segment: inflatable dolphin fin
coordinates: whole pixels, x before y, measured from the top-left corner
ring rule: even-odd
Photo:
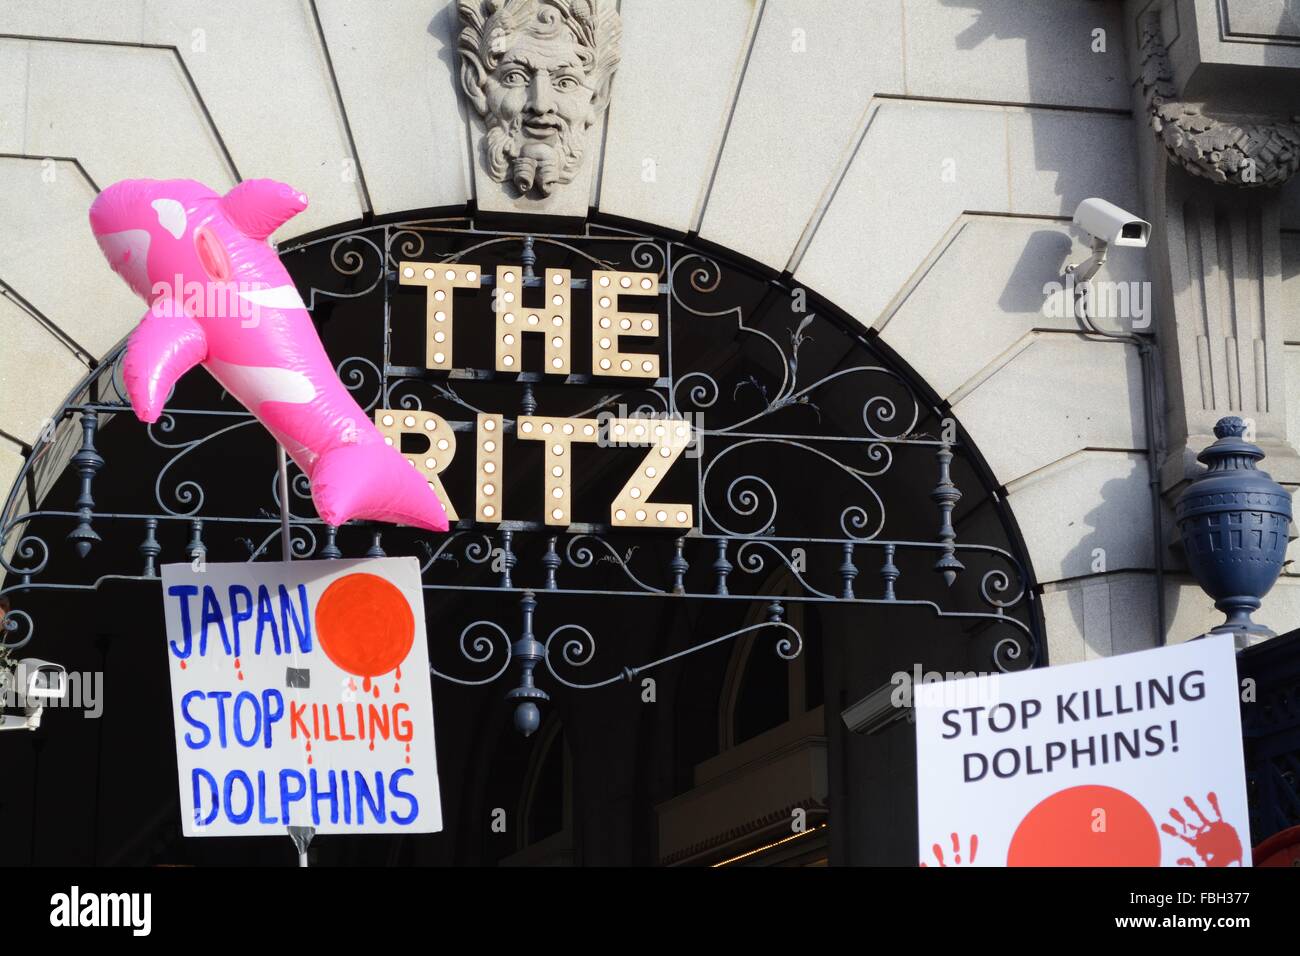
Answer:
[[[220,200],[220,205],[227,218],[249,238],[263,240],[291,218],[307,207],[307,197],[286,184],[270,179],[255,179],[242,182],[227,192]]]
[[[441,532],[448,530],[448,518],[436,495],[431,490],[426,479],[403,458],[386,445],[351,444],[328,449],[315,465],[311,478],[313,493],[321,518],[331,525],[338,526],[353,518],[394,522]]]
[[[123,365],[124,382],[132,405],[141,421],[148,423],[157,422],[167,398],[176,382],[186,373],[207,358],[208,346],[203,329],[174,299],[164,297],[156,301],[130,336]]]

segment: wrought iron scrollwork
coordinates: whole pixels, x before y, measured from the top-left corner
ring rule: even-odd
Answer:
[[[474,665],[488,664],[498,652],[498,648],[492,639],[480,633],[471,638],[471,633],[477,629],[487,629],[500,637],[502,662],[493,673],[486,677],[474,679],[459,678],[442,672],[431,666],[431,673],[444,680],[464,686],[483,686],[494,682],[506,672],[512,660],[511,640],[507,631],[499,624],[486,620],[477,620],[465,626],[459,635],[458,646],[462,657]]]
[[[34,635],[35,627],[31,616],[21,609],[9,609],[0,620],[0,645],[10,652],[24,647]]]
[[[568,668],[581,668],[591,663],[596,653],[596,641],[589,629],[576,623],[563,624],[551,631],[544,644],[544,660],[548,670],[556,681],[574,690],[590,690],[630,681],[653,669],[745,635],[766,630],[775,630],[785,635],[776,641],[775,652],[782,660],[793,661],[803,650],[803,637],[797,629],[782,620],[769,620],[728,632],[706,641],[642,664],[622,667],[616,675],[591,682],[577,682],[569,680],[557,670],[551,653],[552,643],[563,634],[571,635],[560,646],[560,658]]]
[[[565,559],[571,567],[582,569],[591,569],[596,559],[593,547],[602,549],[623,574],[636,588],[645,593],[662,594],[664,590],[647,584],[631,571],[627,560],[608,541],[594,535],[582,534],[570,538],[565,550]]]

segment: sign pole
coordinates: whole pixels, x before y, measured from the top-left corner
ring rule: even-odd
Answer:
[[[281,544],[282,560],[288,562],[292,560],[290,537],[288,493],[289,495],[287,460],[287,455],[282,445],[277,444],[278,468],[278,479],[281,528]]]
[[[308,856],[308,848],[315,832],[315,828],[289,825],[287,829],[290,837],[298,850],[298,867],[303,868],[309,867]]]
[[[289,563],[292,559],[292,551],[290,538],[288,469],[286,452],[282,445],[277,444],[279,502],[280,506],[282,560]],[[288,826],[289,835],[298,851],[298,867],[303,868],[309,867],[308,848],[314,833],[313,828]]]

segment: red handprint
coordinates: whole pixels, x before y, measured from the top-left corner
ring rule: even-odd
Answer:
[[[950,835],[954,855],[952,865],[959,866],[963,864],[959,837],[955,832]],[[969,851],[966,864],[974,863],[979,844],[977,835],[972,834],[969,843]],[[932,850],[939,866],[946,867],[951,865],[945,861],[943,850],[939,843],[932,844]],[[919,866],[924,868],[930,865],[921,860]]]
[[[1217,796],[1214,792],[1208,792],[1208,801],[1217,817],[1213,820],[1208,820],[1190,796],[1184,797],[1184,802],[1200,821],[1199,825],[1186,819],[1176,808],[1171,808],[1168,815],[1179,824],[1177,828],[1168,823],[1161,824],[1161,831],[1180,838],[1194,849],[1202,865],[1209,867],[1224,867],[1234,864],[1241,865],[1243,854],[1241,842],[1235,828],[1223,820]],[[1189,857],[1182,857],[1177,860],[1179,866],[1197,866],[1197,862]]]

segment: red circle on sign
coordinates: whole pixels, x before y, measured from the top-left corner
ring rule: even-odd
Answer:
[[[378,575],[354,572],[337,579],[326,588],[316,605],[316,629],[321,646],[331,661],[347,673],[365,677],[375,677],[393,671],[406,657],[414,642],[414,617],[409,603],[396,586]]]
[[[1160,835],[1150,813],[1131,795],[1112,787],[1093,785],[1084,785],[1063,790],[1044,799],[1025,816],[1012,838],[1007,859],[1007,866],[1159,866],[1161,857]]]

